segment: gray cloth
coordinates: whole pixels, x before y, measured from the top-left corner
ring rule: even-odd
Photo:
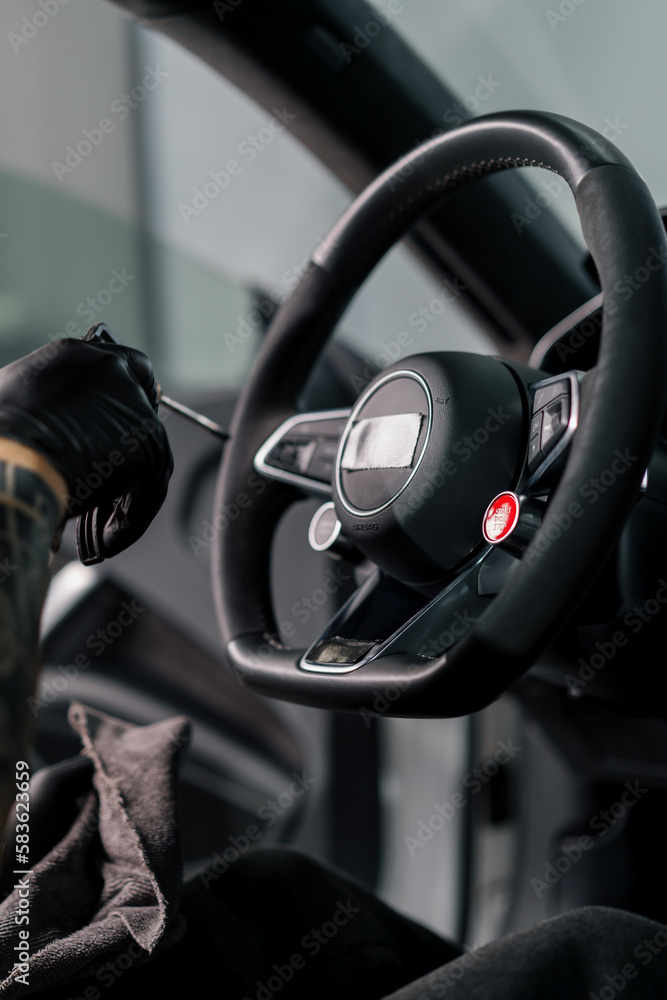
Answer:
[[[182,863],[176,815],[176,773],[179,754],[189,737],[189,721],[179,717],[139,728],[73,702],[68,720],[83,740],[83,752],[92,762],[91,785],[80,801],[79,813],[63,838],[33,868],[29,880],[29,924],[17,924],[15,918],[22,905],[18,885],[0,905],[0,998],[24,997],[50,986],[96,973],[112,958],[123,956],[123,964],[140,965],[182,937],[186,927],[178,912],[182,885]],[[29,986],[20,981],[21,969],[16,962],[19,929],[29,929]]]

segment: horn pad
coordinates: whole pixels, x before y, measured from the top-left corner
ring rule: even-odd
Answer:
[[[484,543],[480,526],[490,498],[515,484],[523,464],[526,437],[524,393],[508,367],[496,358],[452,352],[417,355],[386,370],[372,381],[354,406],[339,446],[334,477],[334,501],[346,534],[365,554],[394,577],[417,587],[439,582]]]

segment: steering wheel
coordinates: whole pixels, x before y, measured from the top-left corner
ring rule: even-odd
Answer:
[[[639,492],[666,404],[667,245],[663,225],[646,185],[624,155],[601,135],[570,119],[548,113],[520,112],[489,115],[419,146],[389,168],[358,197],[319,247],[290,299],[279,309],[237,407],[218,478],[215,525],[220,525],[213,559],[213,585],[226,655],[238,678],[263,694],[322,708],[378,712],[405,717],[452,717],[480,710],[504,692],[533,664],[581,602],[613,548]],[[446,352],[409,356],[381,373],[364,389],[353,410],[298,414],[298,401],[319,354],[355,292],[388,249],[454,188],[494,172],[521,166],[547,167],[565,179],[575,196],[583,234],[599,272],[604,296],[604,321],[597,367],[584,376],[576,372],[554,378],[502,359]],[[273,616],[269,582],[270,542],[286,506],[305,494],[329,500],[314,529],[324,548],[338,533],[376,566],[308,651],[291,649]]]

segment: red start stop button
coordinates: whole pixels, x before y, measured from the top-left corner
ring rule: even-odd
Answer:
[[[489,505],[483,518],[483,533],[486,541],[492,544],[496,544],[507,538],[515,528],[519,517],[520,505],[518,497],[513,492],[503,492],[496,496]]]

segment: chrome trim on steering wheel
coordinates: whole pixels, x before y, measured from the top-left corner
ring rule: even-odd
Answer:
[[[428,446],[432,426],[433,408],[430,388],[424,378],[417,372],[407,369],[392,371],[375,382],[370,389],[361,396],[352,410],[348,424],[341,438],[335,463],[335,479],[338,496],[342,504],[349,513],[366,517],[374,515],[389,507],[407,488],[417,472]],[[341,463],[344,450],[356,416],[378,390],[388,382],[402,377],[409,377],[418,383],[424,391],[427,400],[428,408],[427,428],[423,444],[419,455],[410,474],[405,482],[389,501],[371,510],[362,510],[355,507],[347,500],[341,483]]]
[[[321,420],[348,418],[350,414],[350,409],[338,409],[337,410],[310,412],[298,414],[288,419],[281,424],[258,450],[254,459],[255,470],[267,478],[283,482],[300,487],[310,493],[316,493],[330,498],[332,494],[332,485],[327,483],[271,466],[266,461],[267,457],[273,449],[286,434],[299,424]]]

